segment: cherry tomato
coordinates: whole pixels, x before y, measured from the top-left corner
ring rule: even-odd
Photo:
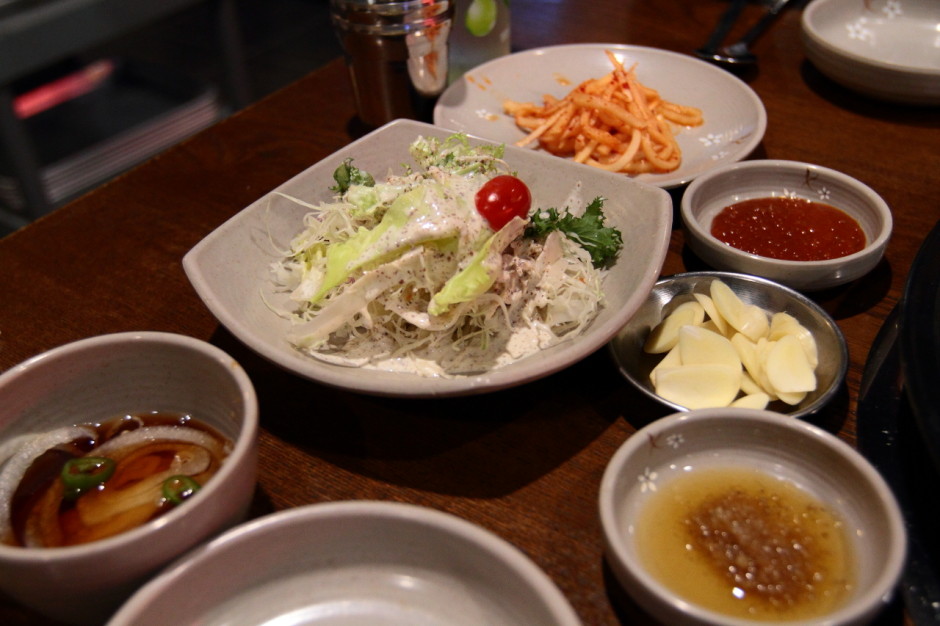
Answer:
[[[489,223],[494,230],[499,230],[515,216],[525,219],[528,215],[531,204],[531,194],[525,183],[516,177],[509,175],[500,175],[490,180],[482,186],[475,196],[475,203],[478,211]]]

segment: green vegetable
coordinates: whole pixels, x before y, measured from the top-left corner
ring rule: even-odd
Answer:
[[[333,177],[337,184],[329,189],[339,194],[345,193],[351,185],[361,185],[371,187],[375,185],[374,179],[370,174],[359,169],[352,165],[353,158],[348,158],[333,172]]]
[[[582,216],[576,218],[565,209],[565,213],[561,214],[554,208],[535,212],[531,217],[531,221],[525,232],[526,236],[532,238],[542,238],[554,229],[562,232],[589,252],[594,266],[601,267],[612,262],[622,248],[622,235],[616,228],[604,226],[604,218],[602,210],[605,199],[597,196],[588,206]]]
[[[345,200],[356,207],[350,213],[355,216],[364,216],[370,214],[380,203],[378,191],[375,186],[357,185],[351,185],[345,195]]]
[[[495,160],[501,160],[505,151],[505,146],[500,144],[472,146],[464,133],[456,133],[443,140],[433,137],[420,137],[410,147],[411,155],[421,168],[427,170],[434,166],[461,176],[496,171],[497,167]]]
[[[76,498],[86,491],[106,482],[114,474],[116,463],[111,459],[100,457],[79,457],[71,459],[65,463],[61,471],[60,475],[65,491],[66,497]]]
[[[180,504],[193,495],[201,488],[198,482],[189,476],[181,475],[175,475],[165,480],[162,486],[162,492],[165,499],[173,504]]]
[[[379,264],[393,260],[410,247],[432,241],[455,239],[459,233],[454,230],[429,228],[415,229],[407,236],[404,232],[405,227],[418,216],[427,215],[432,211],[425,199],[428,187],[417,187],[396,198],[377,226],[371,229],[362,228],[345,241],[329,246],[326,255],[326,269],[322,282],[309,302],[316,303],[331,290],[345,281],[351,273],[361,268]]]
[[[440,315],[446,312],[451,305],[472,300],[489,289],[495,281],[497,268],[489,266],[486,262],[489,257],[489,253],[496,235],[495,234],[487,240],[482,248],[476,252],[467,266],[449,279],[440,291],[433,296],[427,311],[433,315]]]
[[[467,266],[450,278],[441,289],[433,296],[427,311],[433,315],[442,315],[454,304],[471,301],[485,292],[493,285],[502,266],[501,257],[503,250],[522,233],[524,221],[517,216],[485,241],[481,248],[476,251]]]

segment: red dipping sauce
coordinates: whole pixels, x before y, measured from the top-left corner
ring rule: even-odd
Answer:
[[[844,212],[830,205],[799,198],[768,197],[741,201],[724,208],[713,220],[710,233],[720,241],[746,252],[775,259],[799,261],[815,261],[833,259],[849,255],[864,249],[866,238],[858,222]]]

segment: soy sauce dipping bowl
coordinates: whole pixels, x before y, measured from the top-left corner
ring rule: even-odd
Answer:
[[[68,547],[30,548],[0,544],[0,590],[19,603],[63,623],[103,623],[140,585],[184,552],[243,520],[254,495],[257,463],[258,403],[252,383],[239,364],[222,350],[194,338],[164,332],[128,332],[93,337],[62,345],[29,359],[0,375],[0,449],[6,452],[41,433],[72,425],[103,421],[129,414],[142,414],[155,411],[188,414],[232,441],[232,449],[216,474],[191,498],[157,518],[126,532],[96,541]]]
[[[687,187],[682,198],[680,211],[688,245],[695,254],[714,269],[751,274],[767,278],[801,291],[815,291],[830,288],[856,280],[871,271],[881,260],[889,240],[893,225],[891,212],[885,201],[867,185],[843,173],[821,166],[802,162],[781,160],[752,160],[721,168],[697,178]],[[712,221],[726,206],[746,200],[765,197],[796,197],[827,204],[843,211],[857,222],[865,235],[866,243],[862,250],[844,257],[818,261],[799,261],[781,260],[749,253],[726,244],[711,234]]]
[[[769,313],[785,312],[796,318],[813,336],[817,344],[819,363],[816,369],[817,389],[809,394],[798,404],[793,406],[777,401],[770,404],[768,409],[791,418],[806,418],[820,411],[838,392],[844,381],[848,365],[848,349],[844,336],[835,321],[817,304],[803,294],[778,283],[756,276],[730,272],[716,272],[703,271],[676,274],[662,278],[654,284],[646,300],[630,320],[608,344],[610,354],[622,375],[648,397],[674,410],[685,411],[690,409],[658,395],[650,379],[650,372],[665,355],[645,353],[643,346],[652,329],[682,303],[694,300],[694,293],[709,294],[712,281],[721,279],[744,303],[757,305]]]
[[[895,497],[877,470],[857,451],[831,433],[801,420],[783,420],[772,412],[747,409],[702,409],[665,416],[634,433],[614,454],[601,480],[598,502],[606,559],[617,581],[639,605],[665,625],[720,624],[731,626],[747,626],[765,622],[729,617],[685,600],[654,576],[638,550],[637,523],[645,506],[662,493],[671,480],[709,469],[739,468],[746,471],[757,471],[790,484],[813,497],[842,520],[855,562],[855,585],[842,605],[811,621],[789,621],[785,624],[810,623],[844,626],[869,623],[888,604],[903,569],[907,548],[906,528]]]

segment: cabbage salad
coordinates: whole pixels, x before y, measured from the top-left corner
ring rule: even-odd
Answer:
[[[582,333],[603,306],[602,276],[621,246],[620,231],[603,225],[602,198],[597,198],[577,214],[566,208],[529,211],[528,188],[508,170],[501,146],[472,146],[462,134],[443,139],[419,137],[409,148],[417,166],[379,182],[347,160],[336,169],[333,201],[316,205],[284,196],[311,209],[282,259],[272,265],[274,282],[296,308],[279,312],[293,321],[287,340],[306,354],[331,363],[436,376],[470,375],[492,370]],[[568,202],[578,202],[581,188],[577,186]]]

